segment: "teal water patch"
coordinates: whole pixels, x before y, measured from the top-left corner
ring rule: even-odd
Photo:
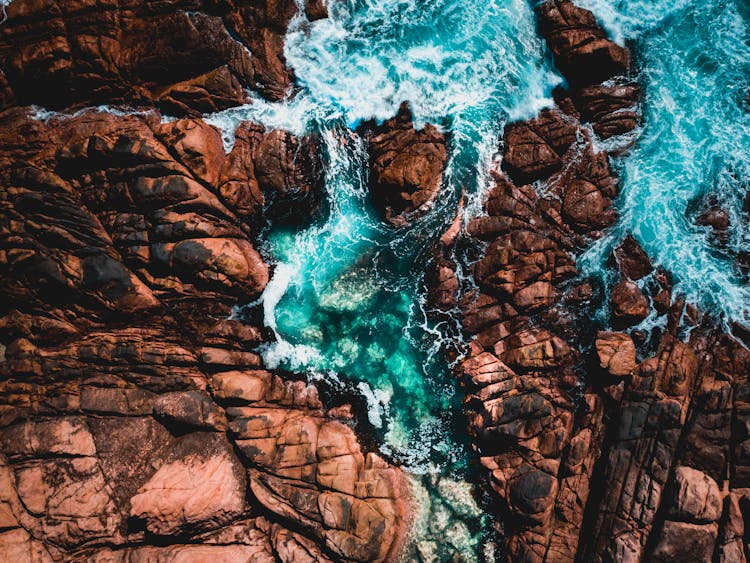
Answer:
[[[264,301],[267,323],[277,331],[281,341],[263,352],[269,366],[310,371],[333,382],[350,381],[368,402],[370,423],[381,432],[383,452],[416,471],[426,471],[431,463],[452,465],[461,462],[461,449],[446,440],[460,406],[460,399],[438,352],[441,337],[426,321],[421,307],[419,281],[426,256],[417,256],[421,248],[406,248],[393,230],[379,222],[369,209],[363,165],[367,158],[363,141],[350,131],[340,128],[323,132],[323,138],[328,149],[327,184],[330,213],[326,220],[300,231],[276,229],[267,236],[267,248],[282,265],[275,274]]]
[[[632,41],[644,90],[644,130],[635,148],[616,163],[622,184],[622,195],[618,205],[622,215],[618,226],[580,260],[587,274],[599,273],[611,248],[627,232],[632,232],[655,262],[671,272],[677,280],[676,291],[709,312],[723,315],[725,320],[750,321],[750,287],[733,265],[733,255],[750,247],[750,234],[741,203],[750,186],[750,108],[747,103],[750,86],[750,6],[742,0],[613,1],[579,0],[580,5],[591,8],[617,38]],[[696,226],[690,215],[691,207],[709,193],[729,212],[733,228],[725,250],[712,246],[705,227]]]

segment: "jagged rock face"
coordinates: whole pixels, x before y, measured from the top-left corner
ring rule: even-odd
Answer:
[[[0,317],[3,358],[0,369],[0,551],[15,561],[80,560],[94,561],[387,560],[394,556],[402,539],[406,518],[405,491],[400,471],[360,447],[345,407],[327,412],[313,385],[265,370],[261,359],[253,350],[265,339],[262,328],[228,319],[233,305],[258,298],[268,282],[270,269],[255,248],[264,207],[300,205],[303,218],[316,185],[299,182],[313,174],[311,160],[294,157],[311,141],[246,123],[241,126],[233,150],[226,155],[219,132],[198,119],[162,123],[159,115],[119,116],[92,111],[43,123],[30,117],[27,108],[11,108],[0,115],[0,291],[4,295]]]
[[[48,108],[119,103],[142,105],[156,104],[174,115],[194,115],[237,105],[245,100],[248,87],[273,100],[281,100],[293,85],[292,73],[284,66],[283,45],[287,25],[298,9],[295,0],[263,1],[234,0],[226,2],[195,0],[113,0],[102,3],[92,0],[56,0],[52,2],[16,0],[7,7],[8,18],[0,28],[0,58],[8,92],[1,97],[5,108],[13,98],[19,104],[39,104]],[[318,5],[317,17],[324,13]]]
[[[375,207],[386,221],[395,226],[402,226],[424,214],[436,196],[442,184],[444,168],[447,160],[446,135],[431,124],[426,124],[422,130],[415,129],[409,104],[403,104],[396,116],[384,122],[381,126],[367,125],[361,129],[368,142],[369,164],[369,185]]]
[[[576,6],[569,0],[550,0],[542,3],[538,9],[540,30],[554,56],[556,66],[573,86],[585,86],[601,83],[628,70],[629,63],[629,52],[608,39],[590,11]]]
[[[707,324],[679,299],[672,301],[669,275],[653,265],[633,237],[627,237],[615,250],[612,262],[622,276],[609,297],[613,324],[628,328],[652,314],[667,318],[652,350],[644,333],[597,332],[591,318],[595,288],[585,280],[576,280],[576,254],[612,224],[616,216],[612,203],[618,189],[605,153],[597,152],[581,121],[591,122],[594,133],[602,138],[629,133],[638,125],[638,115],[624,108],[637,108],[638,89],[617,74],[627,69],[628,53],[610,42],[589,13],[566,2],[548,0],[539,6],[541,29],[573,91],[556,93],[558,108],[542,112],[537,118],[505,127],[501,170],[492,170],[497,182],[485,200],[485,214],[470,221],[465,234],[487,244],[471,270],[477,289],[460,296],[452,257],[456,236],[444,238],[437,252],[431,290],[434,305],[447,311],[458,303],[470,345],[459,371],[466,386],[469,429],[496,503],[492,506],[503,527],[503,552],[509,561],[746,561],[743,509],[748,501],[747,408],[745,401],[750,370],[750,352],[733,338]],[[677,337],[680,319],[696,326],[686,343]]]

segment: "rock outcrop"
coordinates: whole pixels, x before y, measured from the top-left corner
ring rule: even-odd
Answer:
[[[224,557],[379,561],[391,558],[399,544],[406,516],[401,472],[361,448],[349,420],[327,414],[314,386],[266,371],[254,348],[264,340],[263,329],[228,319],[232,305],[257,298],[268,283],[269,268],[254,247],[265,196],[277,201],[308,172],[286,147],[307,141],[246,123],[231,153],[225,154],[219,132],[198,119],[161,123],[158,115],[120,116],[94,111],[42,123],[22,107],[0,113],[2,230],[0,287],[4,298],[0,321],[4,360],[0,365],[3,529],[0,550],[21,554],[17,560],[87,559],[160,560]]]
[[[0,369],[4,524],[0,547],[36,561],[67,558],[108,559],[113,545],[125,560],[263,556],[291,561],[302,554],[313,559],[384,560],[394,556],[406,517],[400,473],[375,455],[363,452],[349,423],[328,415],[313,386],[266,371],[253,348],[263,341],[262,329],[227,319],[234,304],[257,298],[269,280],[269,269],[253,246],[266,195],[277,200],[306,173],[285,147],[307,141],[246,124],[230,154],[225,154],[219,132],[198,119],[161,123],[158,115],[121,117],[95,111],[42,123],[20,107],[1,113],[2,244],[0,254],[3,305],[0,332],[4,346]],[[147,547],[158,535],[160,548]]]
[[[441,188],[444,169],[447,160],[446,135],[433,125],[427,124],[420,130],[415,129],[409,104],[403,103],[395,117],[385,121],[382,125],[366,124],[360,129],[368,144],[369,161],[369,183],[371,195],[376,208],[383,218],[395,227],[403,226],[425,213]]]
[[[38,104],[50,109],[92,105],[125,103],[135,106],[156,105],[173,115],[196,115],[237,105],[246,100],[246,89],[250,88],[272,100],[282,99],[293,86],[293,74],[284,64],[283,45],[287,26],[299,9],[295,0],[267,2],[236,0],[221,2],[198,0],[116,0],[105,2],[90,0],[55,0],[51,2],[13,1],[7,8],[7,19],[0,28],[0,58],[6,91],[0,98],[0,108],[14,104]],[[316,18],[325,14],[318,1],[312,8]]]
[[[283,36],[297,2],[56,2],[52,4],[16,0],[0,30],[1,104],[0,120],[0,414],[0,552],[8,561],[383,561],[395,558],[407,527],[406,491],[401,471],[361,447],[350,408],[322,403],[317,388],[294,374],[269,372],[255,349],[269,337],[261,325],[229,319],[234,306],[256,300],[268,284],[271,268],[258,251],[259,233],[268,220],[301,221],[310,216],[321,190],[320,154],[316,140],[243,122],[228,154],[219,131],[198,118],[165,121],[153,106],[190,116],[244,102],[246,86],[273,100],[284,96],[293,77],[283,64]],[[152,111],[127,115],[127,111],[85,110],[73,113],[70,108],[98,103],[144,106]],[[43,120],[29,102],[67,110]],[[324,6],[318,1],[309,6],[310,17],[324,17]]]

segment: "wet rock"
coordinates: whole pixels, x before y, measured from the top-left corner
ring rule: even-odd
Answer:
[[[651,309],[648,298],[642,293],[640,289],[634,282],[627,280],[621,280],[612,290],[611,299],[611,306],[613,323],[615,326],[624,327],[636,325],[646,318],[650,313]]]
[[[607,371],[611,375],[620,377],[629,375],[636,368],[636,353],[635,346],[631,337],[624,333],[598,332],[595,344],[600,366]]]
[[[301,222],[308,218],[316,209],[323,189],[323,173],[321,169],[319,141],[310,137],[297,137],[285,131],[279,130],[268,131],[262,130],[250,131],[251,150],[255,177],[264,196],[265,215],[271,220]]]
[[[609,202],[596,185],[586,179],[580,179],[567,184],[563,202],[562,211],[566,220],[575,227],[584,229],[607,226],[610,221],[608,215]]]
[[[627,277],[634,281],[640,280],[648,275],[653,271],[653,267],[648,256],[634,237],[629,234],[625,238],[615,250],[614,254],[621,272]]]
[[[697,218],[697,222],[699,225],[710,226],[716,231],[724,231],[728,229],[730,225],[729,215],[724,209],[710,209],[705,211]]]
[[[386,221],[395,226],[402,226],[424,214],[436,196],[442,185],[444,168],[447,158],[447,136],[432,124],[426,124],[422,130],[415,129],[409,104],[403,103],[395,117],[384,122],[381,126],[367,125],[362,129],[367,140],[370,163],[370,189],[375,206]]]
[[[729,231],[731,224],[729,213],[724,209],[719,206],[717,202],[710,202],[710,205],[699,214],[695,219],[695,223],[701,226],[710,227],[711,231],[711,238],[714,243],[720,245],[726,245],[729,238]]]
[[[547,178],[562,167],[562,157],[575,139],[576,127],[567,121],[561,112],[554,110],[545,110],[535,119],[523,122],[511,124],[506,127],[503,167],[515,182],[520,185]]]
[[[306,5],[306,14],[309,21],[314,21],[328,17],[327,0],[309,0]]]
[[[556,65],[571,84],[582,86],[596,84],[628,71],[630,57],[627,50],[608,39],[590,11],[576,6],[570,0],[547,0],[538,7],[540,30],[554,56]]]
[[[573,98],[583,120],[593,123],[594,130],[600,138],[605,139],[627,134],[636,129],[640,122],[640,114],[637,107],[641,95],[640,88],[637,84],[628,83],[624,84],[610,85],[598,84],[584,87],[576,90],[573,94]]]

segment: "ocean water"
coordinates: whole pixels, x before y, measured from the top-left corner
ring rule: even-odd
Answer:
[[[579,262],[587,273],[599,274],[613,245],[627,232],[632,232],[652,258],[675,276],[677,293],[725,321],[750,322],[750,286],[746,277],[734,265],[736,253],[750,249],[750,230],[743,200],[750,186],[750,4],[745,0],[679,0],[671,1],[579,0],[578,4],[591,9],[618,41],[627,42],[635,54],[644,91],[644,126],[634,150],[614,163],[621,178],[622,194],[618,204],[621,214],[620,223]],[[694,225],[695,209],[710,195],[729,213],[732,227],[729,239],[723,248],[713,243],[707,228]]]

